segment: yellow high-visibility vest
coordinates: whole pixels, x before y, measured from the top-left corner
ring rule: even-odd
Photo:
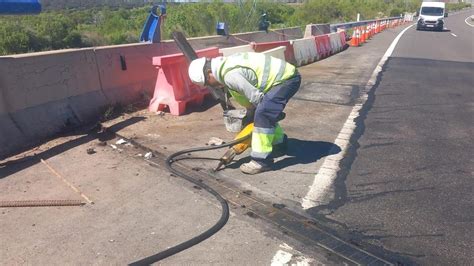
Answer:
[[[237,54],[227,57],[220,67],[218,74],[220,80],[224,80],[224,76],[230,71],[237,68],[247,68],[253,71],[257,78],[257,89],[264,93],[268,92],[273,87],[294,76],[296,71],[296,67],[280,59],[269,56],[261,53],[246,52]],[[247,98],[231,88],[229,88],[230,93],[238,103],[246,107],[251,105]]]

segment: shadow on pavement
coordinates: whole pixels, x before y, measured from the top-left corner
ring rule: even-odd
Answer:
[[[280,170],[289,166],[303,164],[308,164],[313,163],[326,156],[339,153],[341,151],[340,147],[333,143],[322,141],[313,141],[294,139],[288,139],[288,150],[284,158],[276,162],[272,168],[273,171]],[[250,161],[250,157],[248,156],[239,159],[239,160],[227,166],[227,168],[234,169],[239,168],[241,164],[245,163]]]
[[[120,122],[109,127],[106,132],[99,132],[100,127],[96,127],[88,132],[84,132],[78,131],[62,136],[85,135],[80,137],[55,146],[42,152],[17,159],[11,160],[7,160],[6,162],[0,163],[0,179],[7,177],[22,170],[32,166],[40,162],[41,159],[46,160],[76,147],[97,139],[101,141],[106,141],[114,138],[113,134],[107,132],[115,132],[126,127],[146,119],[143,117],[134,117]]]
[[[333,143],[322,141],[313,141],[293,139],[288,139],[288,146],[287,157],[275,163],[273,170],[279,170],[293,165],[313,163],[326,156],[339,153],[341,151],[340,147]]]
[[[451,30],[446,28],[443,28],[443,30],[429,29],[420,29],[417,31],[431,32],[435,33],[444,32],[451,32]]]

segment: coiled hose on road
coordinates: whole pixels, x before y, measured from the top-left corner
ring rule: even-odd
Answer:
[[[172,164],[176,161],[175,158],[181,155],[194,152],[212,150],[230,147],[247,139],[252,135],[250,134],[243,137],[221,145],[205,147],[192,148],[176,152],[166,158],[166,167],[168,171],[186,180],[207,191],[217,199],[221,205],[222,210],[220,219],[210,228],[204,232],[192,238],[170,248],[135,262],[128,264],[133,266],[144,265],[149,265],[176,254],[197,244],[207,239],[216,233],[227,223],[229,216],[229,208],[226,200],[216,191],[207,185],[192,177],[173,168]]]

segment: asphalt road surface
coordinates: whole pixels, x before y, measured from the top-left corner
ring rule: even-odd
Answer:
[[[443,265],[469,265],[474,261],[473,233],[474,211],[473,189],[474,165],[473,155],[474,147],[474,28],[465,22],[466,18],[474,13],[470,10],[455,14],[446,19],[444,32],[418,31],[413,26],[405,32],[379,76],[377,84],[371,92],[364,115],[357,121],[359,125],[358,138],[352,143],[355,148],[349,158],[344,161],[346,170],[337,179],[336,198],[329,205],[312,210],[315,215],[329,209],[328,222],[345,226],[354,241],[368,248],[383,249],[394,256],[400,256],[400,262],[406,264]]]

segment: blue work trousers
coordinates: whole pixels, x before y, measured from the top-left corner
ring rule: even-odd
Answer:
[[[262,163],[270,163],[272,160],[270,156],[272,150],[272,146],[283,140],[284,133],[277,123],[280,116],[290,98],[294,96],[300,87],[301,77],[297,72],[295,76],[271,88],[264,96],[262,100],[256,107],[254,119],[254,129],[252,135],[252,147],[251,158]],[[277,139],[275,139],[277,133]]]

